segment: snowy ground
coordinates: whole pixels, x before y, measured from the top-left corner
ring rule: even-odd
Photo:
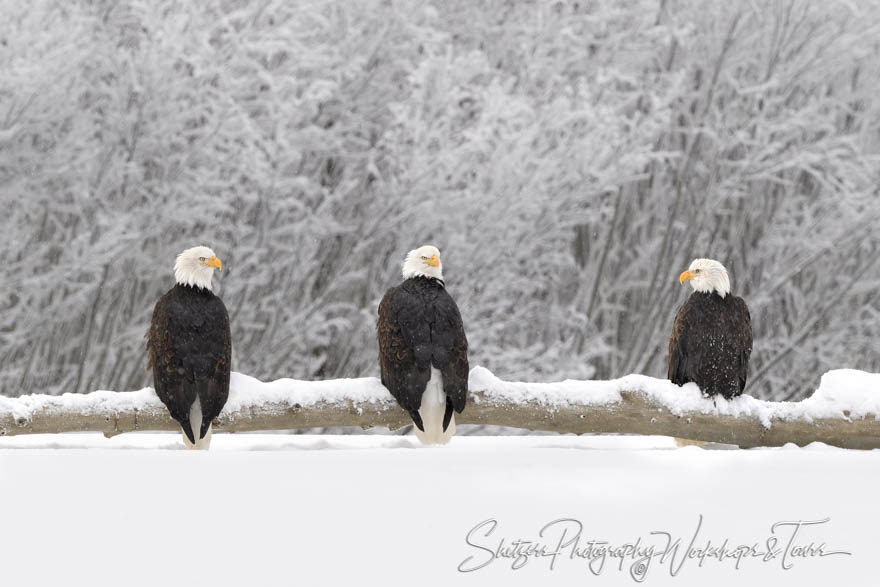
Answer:
[[[671,439],[659,437],[458,437],[446,448],[417,448],[412,437],[362,436],[216,435],[210,453],[173,450],[182,446],[179,434],[127,434],[109,440],[90,434],[0,438],[0,503],[4,503],[0,549],[3,585],[110,584],[141,585],[274,585],[375,583],[510,585],[560,584],[632,585],[640,567],[633,557],[601,559],[599,540],[619,547],[640,539],[640,548],[656,547],[644,579],[652,585],[732,585],[750,581],[757,585],[873,585],[880,479],[880,451],[851,451],[820,446],[749,450],[710,450],[694,447],[676,448]],[[775,536],[774,555],[733,559],[682,559],[703,516],[693,549],[726,543],[729,554],[746,544],[763,553]],[[502,539],[540,541],[547,556],[521,558],[515,571],[512,558],[492,558],[489,553]],[[831,519],[799,530],[793,544],[853,553],[805,557],[788,545],[792,526],[770,527],[776,522]],[[577,523],[583,524],[576,551],[594,562],[573,556],[574,545],[563,547],[555,559],[548,554],[573,538]],[[665,537],[650,532],[668,532],[682,543],[661,562]],[[466,543],[467,534],[485,520],[498,521],[490,536],[482,525]],[[542,526],[559,519],[572,519],[552,525],[539,537]]]

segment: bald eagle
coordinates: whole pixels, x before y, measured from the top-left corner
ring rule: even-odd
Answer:
[[[231,358],[231,335],[227,310],[221,299],[212,292],[212,278],[214,269],[222,269],[222,263],[209,247],[199,246],[184,251],[177,257],[174,270],[176,285],[159,298],[155,306],[147,336],[148,361],[153,374],[155,391],[174,419],[180,424],[186,445],[191,448],[208,450],[210,444],[212,420],[219,414],[227,399],[229,390]]]
[[[377,332],[381,381],[413,420],[417,437],[425,444],[446,444],[454,434],[455,426],[453,411],[461,413],[466,405],[469,368],[467,352],[468,345],[459,309],[445,288],[439,250],[432,246],[423,246],[408,253],[403,266],[403,283],[387,291],[379,306]]]
[[[749,360],[752,349],[752,332],[749,309],[743,299],[730,294],[730,282],[726,269],[720,262],[709,259],[697,259],[679,276],[680,283],[690,282],[694,290],[678,311],[669,343],[668,378],[678,386],[694,381],[705,396],[721,395],[727,399],[740,395],[745,387]]]

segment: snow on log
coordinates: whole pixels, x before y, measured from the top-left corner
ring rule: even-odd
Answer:
[[[463,414],[455,416],[458,423],[492,425],[579,434],[592,433],[649,434],[738,445],[743,448],[793,443],[801,446],[817,441],[841,447],[861,449],[880,448],[880,375],[851,370],[832,370],[823,376],[818,391],[801,402],[768,402],[744,396],[731,400],[703,398],[695,384],[678,387],[668,381],[634,374],[610,381],[566,381],[554,383],[505,382],[484,368],[476,367],[470,372],[470,400]],[[377,378],[313,381],[283,379],[267,383],[233,372],[228,403],[214,423],[215,433],[345,426],[398,428],[411,422]],[[101,431],[107,436],[133,431],[179,430],[151,388],[130,392],[96,391],[88,394],[36,395],[0,399],[0,435],[86,431]]]

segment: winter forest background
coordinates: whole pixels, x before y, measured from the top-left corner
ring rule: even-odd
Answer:
[[[229,308],[234,340],[234,369],[265,380],[286,377],[314,379],[378,374],[374,329],[377,304],[386,289],[398,282],[405,251],[428,242],[441,248],[448,287],[461,307],[471,345],[472,365],[481,364],[507,379],[611,378],[634,372],[665,377],[666,347],[675,311],[690,291],[676,280],[694,256],[716,257],[730,268],[734,292],[747,298],[756,336],[747,393],[769,399],[799,399],[816,388],[822,372],[838,366],[880,372],[880,6],[877,2],[668,0],[521,2],[334,0],[307,2],[0,1],[0,196],[4,210],[0,251],[0,392],[6,395],[137,388],[150,384],[143,339],[156,298],[171,286],[174,256],[195,243],[212,246],[225,264],[214,286]]]

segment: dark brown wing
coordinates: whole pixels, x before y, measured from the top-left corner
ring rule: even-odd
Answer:
[[[753,334],[750,315],[747,305],[743,299],[738,297],[733,297],[731,301],[731,309],[732,315],[731,322],[735,325],[736,331],[736,345],[739,350],[738,358],[737,373],[739,381],[739,386],[740,394],[745,389],[747,378],[748,367],[753,346]]]
[[[674,321],[672,333],[668,347],[668,379],[677,385],[682,385],[692,380],[687,377],[686,359],[689,355],[693,361],[699,361],[699,357],[689,353],[685,346],[687,339],[683,336],[687,330],[687,307],[689,299],[679,308]],[[694,349],[692,353],[698,353],[700,349]]]
[[[206,349],[207,357],[204,370],[199,373],[200,383],[198,390],[202,414],[202,420],[200,432],[200,438],[204,437],[213,420],[220,414],[228,398],[231,372],[231,329],[226,306],[219,297],[213,296],[207,309],[211,316],[211,324],[205,326],[206,337],[216,337],[210,347]]]
[[[169,300],[173,293],[173,289],[159,298],[154,308],[151,323],[147,335],[147,344],[148,364],[152,371],[155,392],[168,410],[173,419],[177,421],[190,442],[196,443],[191,430],[190,408],[197,395],[197,389],[183,376],[184,368],[174,341],[174,337],[168,310]]]
[[[424,305],[419,298],[399,286],[387,290],[379,306],[377,326],[377,336],[379,348],[379,359],[382,383],[391,393],[403,409],[407,411],[415,424],[421,430],[425,430],[418,411],[421,405],[421,398],[430,376],[430,329],[423,315]]]
[[[444,418],[443,429],[447,427],[451,417],[451,410],[461,413],[465,407],[467,398],[469,369],[468,354],[468,343],[459,309],[453,299],[444,288],[438,295],[436,299],[434,324],[432,330],[432,340],[434,348],[433,359],[434,366],[441,371],[443,378],[444,390],[447,395],[447,410]]]

